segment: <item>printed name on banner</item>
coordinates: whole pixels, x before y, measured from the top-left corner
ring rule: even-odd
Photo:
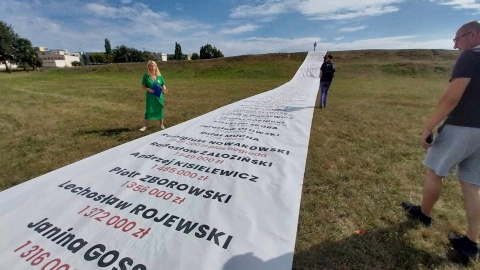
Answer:
[[[277,148],[266,147],[251,145],[246,144],[242,143],[227,142],[215,141],[210,141],[207,143],[214,145],[216,145],[231,146],[233,151],[237,148],[232,148],[235,147],[241,148],[253,151],[266,152],[273,152],[281,154],[289,155],[291,151]],[[238,152],[243,154],[245,150],[238,149]]]
[[[131,206],[132,204],[126,201],[121,200],[112,194],[108,195],[103,194],[99,194],[99,193],[91,190],[90,187],[81,187],[74,184],[70,184],[71,180],[63,183],[57,186],[64,190],[68,190],[72,193],[79,196],[83,196],[97,202],[103,203],[109,205],[113,205],[115,208],[123,210]]]
[[[47,221],[49,218],[45,218],[35,223],[33,221],[26,226],[31,229],[60,246],[65,248],[75,254],[86,247],[90,243],[72,233],[73,227],[66,230],[56,226],[52,223]],[[119,260],[120,256],[120,252],[116,250],[112,250],[105,252],[108,248],[102,244],[95,244],[88,249],[83,255],[83,259],[87,261],[96,261],[97,265],[102,268],[111,266],[115,263],[120,268],[114,267],[111,269],[136,270],[147,270],[146,266],[142,264],[138,264],[130,268],[134,262],[130,257],[124,257]],[[24,257],[31,256],[27,254],[33,253],[31,259],[35,258],[39,264],[46,258],[50,256],[50,253],[41,253],[45,250],[36,245],[28,251]],[[67,266],[68,264],[61,265],[61,259],[56,259],[49,262],[41,269],[68,270]],[[28,247],[32,243],[30,240],[13,251],[16,252]],[[47,269],[46,266],[52,267]],[[56,263],[54,265],[48,265]]]
[[[213,240],[214,244],[223,248],[223,249],[227,249],[233,239],[233,235],[228,235],[218,229],[206,224],[201,224],[169,213],[161,214],[157,208],[149,208],[145,205],[139,204],[128,213],[140,216],[145,219],[155,221],[153,222],[159,223],[168,228],[172,228],[179,232],[181,232],[188,235],[192,233],[197,238],[206,240],[210,242]]]
[[[249,163],[260,166],[271,167],[273,164],[273,162],[262,161],[257,159],[252,159],[252,157],[244,156],[233,154],[213,152],[205,150],[198,150],[190,149],[183,147],[173,147],[169,144],[159,144],[154,142],[154,143],[149,144],[158,147],[165,147],[174,150],[182,151],[174,153],[173,155],[187,158],[192,159],[214,163],[222,164],[224,160],[234,160]],[[245,154],[254,156],[258,157],[264,157],[268,156],[264,153],[248,151],[241,149],[229,147],[227,148],[223,147],[223,148],[219,150],[223,150],[239,152],[239,151]],[[152,158],[156,160],[158,158],[154,155],[144,155],[144,158]],[[208,158],[210,157],[220,158],[221,159]],[[199,147],[204,146],[200,144]],[[206,156],[208,157],[201,157]]]
[[[234,178],[238,178],[251,181],[252,182],[257,182],[259,179],[259,177],[245,172],[241,172],[234,170],[227,170],[220,168],[210,167],[197,164],[193,163],[178,161],[176,161],[171,165],[179,167],[196,170],[208,173],[222,176],[226,176]],[[161,166],[156,169],[163,171],[168,170],[169,172],[176,168],[174,168],[165,166]]]
[[[257,119],[253,118],[251,119],[247,119],[251,122],[262,123],[272,125],[281,126],[285,127],[286,125],[285,121],[280,121],[264,119]],[[223,120],[228,122],[225,123],[229,124],[227,123],[238,121],[245,121],[245,119],[241,118],[231,117],[225,116],[223,117],[219,117],[218,120]],[[218,121],[214,121],[212,122],[216,122]]]

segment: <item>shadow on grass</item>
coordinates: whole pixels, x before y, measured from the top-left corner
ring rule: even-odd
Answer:
[[[445,257],[431,254],[426,250],[421,249],[415,246],[404,236],[408,230],[417,229],[419,225],[411,221],[405,221],[405,222],[387,227],[365,232],[365,234],[354,234],[351,236],[335,242],[330,241],[324,242],[306,251],[298,252],[294,255],[293,270],[308,269],[433,269],[450,264]]]
[[[444,266],[452,265],[452,262],[441,256],[429,254],[428,251],[416,247],[404,236],[408,230],[417,228],[417,224],[411,221],[406,222],[395,225],[389,227],[367,232],[362,235],[355,234],[339,241],[327,241],[315,246],[308,250],[295,252],[292,269],[297,270],[341,269],[435,269]],[[290,263],[291,253],[267,261],[263,261],[250,252],[246,254],[237,256],[230,259],[225,265],[223,270],[238,270],[242,269],[259,270],[287,269],[284,267]]]
[[[111,137],[119,135],[122,133],[131,131],[131,129],[127,128],[116,128],[118,129],[113,129],[97,130],[93,130],[81,131],[76,134],[78,135],[94,135]]]

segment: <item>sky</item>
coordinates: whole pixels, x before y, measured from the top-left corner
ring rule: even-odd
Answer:
[[[105,39],[109,40],[112,48],[123,45],[143,51],[174,53],[176,43],[180,44],[183,54],[199,53],[200,48],[207,44],[214,46],[226,56],[273,53],[302,52],[313,50],[313,43],[317,43],[316,50],[329,51],[372,49],[452,49],[456,30],[466,22],[479,19],[480,0],[186,0],[180,1],[166,0],[0,0],[0,20],[11,26],[20,37],[29,39],[34,47],[46,47],[50,49],[65,49],[71,52],[105,52]]]

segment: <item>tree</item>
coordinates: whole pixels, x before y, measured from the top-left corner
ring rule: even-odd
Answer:
[[[16,61],[19,66],[23,67],[23,70],[26,71],[26,69],[30,67],[34,68],[36,66],[37,62],[36,58],[38,58],[36,52],[33,48],[31,43],[30,40],[22,38],[18,38],[14,44],[15,51]]]
[[[87,57],[87,55],[88,54],[82,53],[81,60],[83,63],[83,65],[89,65],[92,63],[89,61],[89,57]]]
[[[2,21],[0,21],[0,63],[4,63],[8,72],[10,72],[10,70],[8,66],[8,62],[11,62],[15,60],[15,51],[14,44],[17,39],[18,39],[18,35],[13,31],[12,27],[8,25]]]
[[[175,48],[174,59],[177,60],[183,60],[184,57],[182,52],[180,44],[176,43],[175,44]]]
[[[107,63],[106,54],[102,53],[90,53],[89,56],[89,62],[95,64],[103,64]]]
[[[104,44],[105,49],[105,53],[108,55],[110,55],[112,52],[110,41],[107,39],[105,39],[105,46]]]
[[[200,50],[200,59],[208,59],[215,58],[224,57],[223,53],[215,47],[213,47],[209,44],[205,44],[207,45],[201,47]]]
[[[144,62],[148,60],[152,60],[156,58],[155,57],[152,53],[144,51],[143,52],[138,50],[137,49],[128,47],[124,45],[120,45],[122,46],[118,46],[112,51],[113,55],[113,61],[117,63],[124,62]]]
[[[191,60],[196,60],[200,59],[200,58],[199,54],[195,53],[192,53]]]
[[[130,54],[129,48],[124,45],[120,45],[122,46],[118,46],[113,50],[114,58],[114,62],[120,63],[123,62],[128,62],[129,59],[128,54]]]
[[[155,55],[151,52],[147,51],[144,50],[142,53],[143,57],[142,62],[147,62],[145,61],[151,60],[155,61],[156,59]]]
[[[223,53],[215,47],[213,49],[213,55],[214,57],[212,58],[217,58],[224,57]]]

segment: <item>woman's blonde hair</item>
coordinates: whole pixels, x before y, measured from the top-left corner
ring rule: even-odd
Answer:
[[[150,72],[149,67],[151,65],[155,65],[156,69],[155,72],[155,76],[157,76],[161,75],[160,70],[159,72],[158,66],[155,61],[149,60],[147,63],[147,70],[148,74]]]

